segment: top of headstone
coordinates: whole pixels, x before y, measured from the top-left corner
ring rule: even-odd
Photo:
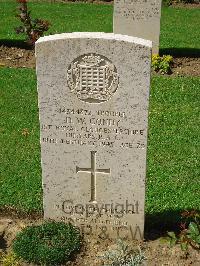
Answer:
[[[53,41],[63,39],[89,38],[92,39],[98,39],[113,40],[124,41],[128,42],[133,43],[133,42],[139,45],[140,45],[152,48],[152,41],[147,40],[140,38],[130,36],[126,35],[116,34],[112,33],[94,32],[74,32],[72,33],[66,33],[51,35],[39,38],[39,39],[36,43],[36,44],[44,42]]]

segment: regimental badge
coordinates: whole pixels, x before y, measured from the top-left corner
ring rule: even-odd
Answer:
[[[114,65],[109,59],[101,55],[93,54],[95,53],[89,53],[91,54],[86,54],[79,57],[72,62],[69,67],[67,71],[67,79],[68,85],[71,91],[77,95],[78,99],[90,103],[99,103],[104,102],[109,100],[116,91],[118,87],[119,82],[119,78],[116,67]]]

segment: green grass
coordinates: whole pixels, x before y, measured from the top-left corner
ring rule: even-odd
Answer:
[[[152,81],[150,112],[150,122],[148,156],[148,172],[146,212],[150,215],[163,214],[164,219],[170,219],[181,210],[194,208],[199,210],[200,206],[199,190],[200,192],[199,169],[200,149],[198,145],[200,138],[198,130],[200,122],[199,113],[199,78],[178,78],[154,77]],[[16,69],[0,68],[0,96],[1,114],[0,137],[1,148],[0,153],[0,207],[10,206],[26,212],[42,211],[41,171],[40,164],[39,126],[35,70],[27,69]],[[47,34],[78,31],[97,31],[112,32],[112,6],[107,5],[81,4],[70,4],[30,3],[33,16],[49,20],[53,24]],[[160,47],[164,53],[181,53],[185,55],[199,52],[200,46],[200,28],[198,27],[200,15],[200,9],[175,9],[164,7],[162,11]],[[19,23],[18,19],[14,17],[16,5],[14,0],[13,2],[1,1],[0,8],[0,43],[11,42],[15,40],[23,40],[23,36],[15,34],[14,29]],[[28,129],[29,135],[23,135],[24,129]]]
[[[52,3],[29,3],[34,18],[41,18],[49,20],[52,25],[48,33],[46,34],[52,34],[65,32],[82,31],[95,31],[112,32],[112,19],[113,7],[110,5],[100,5],[80,3],[72,4]],[[177,49],[185,49],[182,51],[177,51],[180,53],[193,52],[184,50],[187,49],[200,49],[200,27],[198,27],[200,16],[200,9],[193,9],[175,8],[163,7],[161,23],[161,32],[160,49],[167,49],[167,53],[170,48]],[[21,23],[15,16],[17,4],[13,1],[13,3],[2,1],[0,5],[0,15],[1,19],[0,28],[0,39],[6,40],[21,39],[25,37],[15,34],[14,28]],[[171,53],[178,52],[172,50]]]
[[[52,25],[47,35],[52,34],[67,32],[80,31],[97,31],[112,32],[112,7],[107,5],[99,5],[79,3],[78,4],[48,3],[30,3],[29,6],[32,12],[32,16],[35,18],[42,18],[48,20]],[[9,3],[5,2],[0,4],[0,12],[1,22],[0,39],[24,39],[20,35],[16,35],[14,29],[18,23],[18,25],[20,24],[19,20],[15,17],[17,4],[15,3]]]
[[[200,140],[199,129],[200,120],[199,115],[199,101],[200,97],[199,84],[200,78],[176,78],[154,77],[152,81],[150,112],[150,121],[148,159],[147,209],[148,214],[176,211],[192,208],[200,208],[200,203],[199,192],[200,188],[199,181],[199,168],[198,163],[200,159],[200,153],[199,144]],[[39,132],[36,83],[35,71],[27,69],[16,69],[0,68],[1,124],[1,145],[0,206],[9,205],[25,211],[37,210],[42,211],[41,173],[40,162]],[[30,134],[25,137],[22,133],[26,127]]]
[[[200,187],[199,179],[200,171],[199,165],[200,157],[200,144],[199,125],[200,125],[199,106],[200,93],[199,86],[200,78],[178,78],[156,77],[152,80],[149,129],[148,164],[147,208],[149,214],[163,213],[164,218],[172,221],[172,215],[176,216],[179,211],[189,209],[200,209],[200,199],[199,195]],[[172,214],[169,215],[168,211],[173,211]]]
[[[162,9],[161,29],[160,42],[160,49],[167,49],[163,53],[174,54],[180,54],[185,56],[190,55],[200,55],[199,48],[200,50],[200,28],[197,26],[199,22],[200,18],[200,9],[194,9],[174,8],[166,7]]]
[[[0,135],[1,150],[0,155],[0,205],[3,206],[7,205],[28,211],[41,209],[41,179],[39,137],[39,125],[37,105],[36,80],[35,77],[34,70],[22,69],[17,70],[13,69],[2,68],[0,71],[0,108],[1,112]],[[24,129],[28,129],[29,135],[25,136],[22,134]]]

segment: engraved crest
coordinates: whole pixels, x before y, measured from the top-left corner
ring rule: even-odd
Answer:
[[[71,91],[77,95],[78,99],[82,100],[89,103],[99,103],[104,102],[110,99],[111,97],[116,91],[118,87],[119,79],[116,68],[112,62],[104,56],[91,53],[79,57],[72,62],[69,67],[67,71],[67,79],[68,85]]]

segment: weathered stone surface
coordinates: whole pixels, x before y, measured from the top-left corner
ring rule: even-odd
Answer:
[[[125,34],[153,41],[153,53],[158,55],[159,51],[159,46],[160,26],[161,8],[162,0],[115,0],[114,5],[114,33]]]
[[[36,54],[40,120],[41,130],[41,147],[44,200],[44,213],[45,219],[61,220],[66,222],[70,221],[82,227],[85,233],[94,233],[102,239],[109,237],[115,238],[120,237],[141,238],[143,234],[144,216],[147,135],[151,56],[151,42],[128,36],[100,33],[68,33],[40,38],[36,45]]]

